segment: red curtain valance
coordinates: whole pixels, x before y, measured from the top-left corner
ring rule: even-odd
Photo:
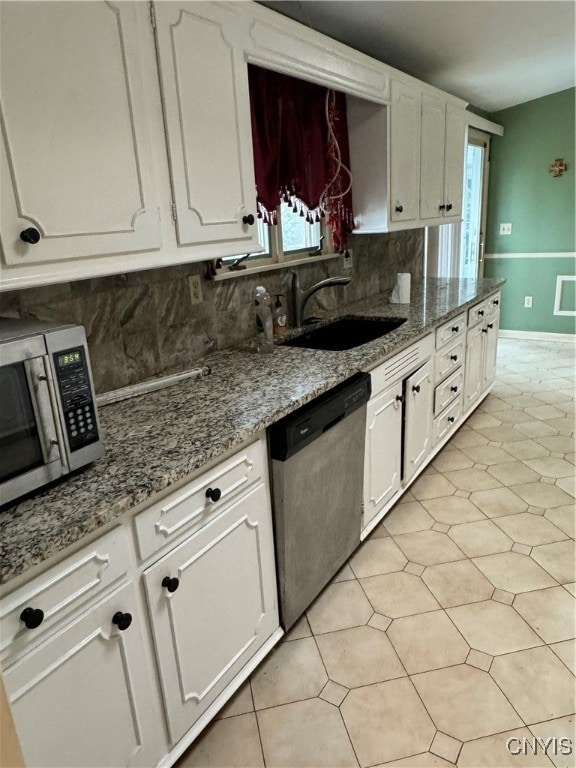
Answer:
[[[249,64],[249,77],[253,146],[259,215],[270,224],[277,224],[277,208],[281,201],[290,202],[309,222],[316,221],[325,216],[331,229],[335,248],[342,250],[353,224],[349,149],[346,115],[346,99],[344,95],[326,88]]]

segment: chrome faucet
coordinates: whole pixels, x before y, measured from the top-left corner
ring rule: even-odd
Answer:
[[[302,290],[300,286],[299,275],[295,270],[292,270],[292,293],[293,321],[295,326],[299,328],[302,324],[305,306],[312,295],[322,288],[335,285],[347,285],[351,279],[350,277],[331,277],[318,282],[306,290]]]

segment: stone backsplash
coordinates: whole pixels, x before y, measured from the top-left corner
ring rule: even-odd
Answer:
[[[161,374],[193,367],[213,351],[232,347],[246,342],[255,336],[254,291],[256,285],[264,284],[271,294],[283,293],[290,318],[290,270],[286,269],[243,276],[240,271],[237,278],[218,282],[202,280],[203,303],[191,304],[188,276],[199,274],[204,277],[206,265],[199,263],[143,271],[0,294],[0,315],[82,324],[86,329],[96,390],[100,393],[136,383]],[[392,289],[397,272],[410,272],[414,278],[423,276],[424,230],[410,230],[391,234],[351,236],[349,244],[354,253],[350,285],[324,289],[313,296],[305,309],[308,316],[316,309],[330,309]],[[342,274],[341,258],[297,267],[303,289],[326,277]]]

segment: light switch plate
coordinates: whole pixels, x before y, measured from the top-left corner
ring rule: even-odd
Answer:
[[[511,235],[512,229],[512,223],[501,223],[500,225],[500,229],[499,231],[500,235]]]

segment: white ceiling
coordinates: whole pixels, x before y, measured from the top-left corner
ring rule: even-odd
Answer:
[[[405,72],[464,99],[475,107],[492,112],[569,88],[575,85],[575,2],[569,0],[266,0],[263,4]]]

